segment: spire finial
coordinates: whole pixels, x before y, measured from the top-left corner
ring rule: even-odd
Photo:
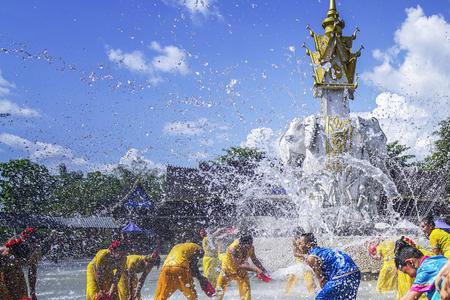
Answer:
[[[340,34],[345,26],[345,22],[339,18],[339,13],[337,12],[335,0],[330,0],[329,11],[328,9],[327,17],[323,20],[322,25],[325,30],[325,33],[335,32]]]
[[[329,11],[333,10],[336,11],[336,5],[335,0],[330,0],[330,2]]]

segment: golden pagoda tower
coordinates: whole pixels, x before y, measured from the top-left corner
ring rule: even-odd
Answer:
[[[309,26],[307,27],[311,37],[313,37],[315,45],[315,51],[305,50],[310,57],[313,66],[314,76],[314,96],[319,98],[328,97],[327,92],[334,91],[332,94],[341,94],[341,92],[345,92],[344,96],[346,100],[353,99],[353,94],[357,86],[355,75],[357,60],[361,53],[361,49],[352,54],[352,45],[356,37],[357,28],[351,36],[343,36],[342,31],[345,26],[344,20],[340,19],[336,6],[335,0],[330,0],[330,6],[326,17],[321,24],[325,32],[321,35],[314,33]],[[322,112],[326,115],[333,115],[333,109],[328,107],[322,107]],[[341,115],[341,111],[337,110],[335,115]],[[348,100],[345,104],[349,114],[348,105]]]
[[[341,19],[337,10],[335,0],[331,0],[326,18],[322,22],[322,26],[325,32],[321,35],[317,34],[308,26],[310,36],[314,39],[315,51],[310,50],[305,46],[307,54],[310,56],[313,67],[314,76],[314,96],[321,99],[321,115],[325,132],[327,137],[325,146],[327,154],[336,155],[341,154],[348,151],[351,146],[350,142],[352,133],[352,127],[349,117],[350,113],[349,104],[349,99],[354,99],[354,92],[357,87],[357,81],[355,77],[357,58],[361,55],[362,46],[357,52],[353,53],[352,48],[353,42],[356,38],[357,28],[351,36],[343,36],[342,32],[345,26],[345,22]]]

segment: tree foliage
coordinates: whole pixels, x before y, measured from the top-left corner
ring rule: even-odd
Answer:
[[[0,200],[5,211],[18,212],[25,212],[46,213],[51,205],[53,199],[53,193],[56,183],[46,167],[32,162],[29,160],[21,159],[19,160],[12,160],[6,163],[0,163],[0,193]]]
[[[410,160],[415,158],[415,156],[410,154],[406,154],[406,152],[411,149],[405,145],[399,143],[399,141],[395,141],[391,143],[390,142],[387,146],[388,156],[388,163],[399,167],[404,167],[411,166],[413,163],[410,162]]]
[[[136,180],[140,181],[153,198],[157,199],[161,196],[164,177],[159,175],[156,171],[150,169],[135,171],[119,166],[111,173],[103,173],[98,171],[85,173],[74,171],[70,171],[63,165],[59,165],[59,172],[52,175],[46,167],[25,159],[0,163],[0,202],[5,212],[19,212],[40,215],[57,215],[61,216],[101,214],[108,211],[117,204],[117,201],[127,193]]]
[[[222,150],[226,152],[224,155],[218,157],[218,161],[229,165],[233,165],[242,163],[245,164],[249,162],[256,162],[261,160],[264,156],[264,154],[256,149],[252,148],[244,147],[230,147],[230,148]]]
[[[440,128],[432,134],[438,137],[434,144],[434,150],[430,156],[426,157],[423,165],[425,169],[432,170],[444,169],[449,170],[450,168],[450,118],[449,118],[439,123]]]
[[[447,182],[447,192],[450,196],[450,117],[449,119],[444,120],[439,123],[440,126],[438,130],[433,133],[433,135],[437,136],[437,140],[434,143],[434,149],[431,155],[425,158],[422,166],[424,170],[433,171],[441,171],[446,174]]]

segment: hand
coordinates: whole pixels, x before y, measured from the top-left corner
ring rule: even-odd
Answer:
[[[449,273],[450,275],[450,262],[447,262],[441,269],[437,276],[436,277],[435,282],[435,286],[436,290],[440,292],[441,288],[444,285],[445,277],[447,277]]]

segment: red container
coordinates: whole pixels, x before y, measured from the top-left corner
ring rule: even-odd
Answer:
[[[375,256],[377,253],[377,246],[376,242],[370,242],[368,247],[368,251],[370,255]]]
[[[258,273],[256,277],[261,280],[267,283],[271,281],[272,280],[267,274],[263,273]]]
[[[210,282],[206,282],[203,286],[202,288],[204,292],[208,297],[212,297],[216,294],[216,290],[215,289]]]

